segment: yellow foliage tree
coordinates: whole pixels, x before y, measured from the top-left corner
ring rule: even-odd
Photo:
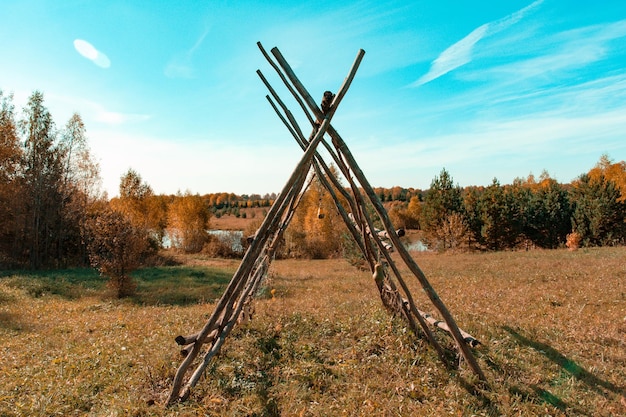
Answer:
[[[106,207],[94,212],[85,222],[83,236],[87,244],[90,262],[101,274],[109,279],[108,284],[111,290],[113,290],[117,298],[125,297],[133,294],[135,286],[130,273],[139,267],[144,257],[149,251],[149,244],[143,229],[137,227],[122,213]]]
[[[169,206],[167,228],[171,241],[173,247],[188,253],[196,253],[201,251],[208,238],[207,230],[209,226],[210,213],[202,198],[197,194],[193,196],[188,190],[184,195],[178,194]]]
[[[422,206],[418,196],[415,196],[410,199],[409,203],[405,203],[400,201],[394,201],[388,204],[387,208],[389,217],[396,228],[415,229],[420,229],[420,219]]]
[[[156,247],[160,247],[163,239],[166,222],[166,203],[163,197],[154,195],[152,188],[142,180],[141,176],[134,169],[130,169],[121,177],[119,189],[120,194],[119,198],[113,198],[110,203],[113,209],[125,215],[135,227],[145,230],[150,237],[152,246]]]
[[[606,180],[611,181],[615,184],[620,191],[621,195],[618,201],[622,202],[626,200],[626,162],[622,161],[615,163],[610,159],[608,155],[604,154],[594,168],[591,169],[588,174],[592,181],[598,181],[603,176]]]
[[[337,211],[333,198],[320,181],[316,178],[304,194],[298,206],[285,236],[286,243],[285,248],[287,256],[312,258],[317,259],[339,256],[341,252],[341,235],[346,229],[343,220]]]

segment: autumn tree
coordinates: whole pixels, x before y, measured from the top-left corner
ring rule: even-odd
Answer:
[[[467,245],[469,234],[470,232],[463,214],[459,212],[452,212],[445,217],[438,231],[441,241],[443,245],[442,249],[458,249]]]
[[[609,181],[612,181],[619,190],[621,195],[618,200],[621,201],[626,201],[626,162],[622,161],[615,163],[613,161],[607,154],[603,154],[595,167],[588,172],[588,174],[591,180],[598,180],[602,177]]]
[[[149,244],[144,229],[140,228],[121,212],[113,210],[108,207],[91,215],[84,224],[83,233],[87,246],[91,265],[99,271],[101,275],[107,278],[109,287],[118,299],[134,294],[135,286],[130,273],[140,266],[149,248]]]
[[[100,189],[101,185],[100,170],[99,164],[94,160],[89,147],[86,132],[86,128],[82,119],[78,113],[74,113],[69,120],[61,133],[61,138],[60,147],[63,154],[64,176],[64,186],[72,188],[68,191],[79,193],[87,201],[92,201],[100,197]]]
[[[285,251],[287,256],[319,259],[340,256],[342,249],[342,241],[340,237],[346,230],[343,220],[337,211],[334,200],[319,178],[315,177],[301,198],[292,220],[285,234]],[[332,175],[336,175],[336,168],[331,166]],[[347,202],[342,202],[343,207],[347,207]],[[340,194],[335,190],[335,194]]]
[[[420,220],[422,208],[422,205],[417,196],[413,196],[408,203],[396,201],[387,204],[387,209],[390,219],[396,228],[415,229],[420,229]]]
[[[201,251],[208,238],[207,230],[209,225],[210,212],[203,199],[198,194],[194,195],[187,191],[184,195],[179,192],[168,208],[168,216],[167,229],[173,247],[188,253],[196,253]]]
[[[156,198],[152,189],[142,178],[139,173],[130,168],[126,173],[121,176],[119,188],[119,198],[111,199],[111,204],[114,209],[122,213],[138,228],[144,229],[150,238],[151,244],[155,249],[161,246],[167,222],[166,206],[163,204],[163,200]]]
[[[21,204],[21,199],[16,197],[22,194],[22,184],[20,174],[23,153],[20,144],[12,99],[12,95],[5,96],[0,89],[0,266],[4,263],[11,263],[18,258],[18,247],[17,242],[22,236],[22,230],[24,210]]]
[[[80,227],[89,199],[85,198],[88,193],[94,198],[99,192],[99,175],[98,168],[89,155],[84,125],[76,113],[64,128],[57,132],[51,115],[44,104],[43,93],[36,91],[30,96],[21,118],[16,124],[12,96],[5,97],[0,91],[0,251],[14,263],[28,265],[33,268],[48,267],[60,267],[87,262],[80,234]]]
[[[81,230],[84,224],[89,206],[100,197],[100,185],[99,164],[93,160],[88,145],[85,126],[80,115],[74,113],[60,134],[59,151],[62,159],[63,175],[61,187],[62,200],[61,215],[62,228],[59,234],[59,249],[61,253],[66,252],[74,254],[77,258],[78,263],[87,257],[85,248],[81,241]]]
[[[410,198],[406,213],[406,220],[405,227],[408,229],[420,229],[421,227],[422,207],[422,203],[419,196],[414,196]]]

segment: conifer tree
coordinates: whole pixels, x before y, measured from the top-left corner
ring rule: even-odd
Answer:
[[[62,155],[55,144],[56,134],[54,123],[51,115],[43,103],[43,96],[41,92],[35,91],[30,97],[26,106],[23,111],[24,117],[20,124],[21,130],[25,137],[25,161],[24,172],[26,211],[28,216],[25,240],[28,246],[30,267],[37,268],[53,262],[53,257],[58,256],[57,237],[61,220],[62,195],[61,190],[63,176]]]
[[[439,176],[435,177],[425,198],[422,210],[422,227],[426,233],[428,238],[436,245],[440,244],[445,248],[447,247],[446,236],[444,232],[444,226],[451,214],[462,212],[462,205],[461,188],[457,185],[453,185],[453,179],[444,167]]]
[[[595,246],[623,244],[626,239],[626,202],[621,200],[621,192],[614,182],[606,179],[603,174],[593,178],[587,174],[583,174],[574,185],[572,197],[574,203],[573,224],[573,230],[579,234],[585,246]]]
[[[499,184],[498,180],[494,178],[491,185],[485,189],[480,201],[482,226],[481,235],[486,247],[491,250],[500,250],[514,246],[518,236],[513,226],[514,211],[512,210],[513,204],[511,193],[507,193],[503,187]]]

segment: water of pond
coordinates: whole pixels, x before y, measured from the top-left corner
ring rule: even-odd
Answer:
[[[239,252],[243,251],[243,247],[241,243],[241,239],[243,238],[243,230],[222,230],[212,229],[206,231],[210,235],[216,236],[219,240],[225,244],[229,245],[235,251]],[[171,239],[167,231],[162,242],[164,248],[171,248]]]
[[[224,230],[212,229],[206,231],[210,235],[217,236],[220,241],[225,244],[230,246],[235,252],[243,252],[242,240],[243,236],[243,230]],[[412,251],[419,251],[417,252],[429,251],[429,247],[420,240],[407,244],[407,250]],[[168,235],[166,234],[163,240],[163,247],[167,248],[171,247],[171,241]]]

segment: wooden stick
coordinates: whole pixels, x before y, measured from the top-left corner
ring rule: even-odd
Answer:
[[[451,334],[450,329],[446,323],[440,320],[436,319],[429,314],[425,312],[419,311],[420,315],[429,323],[433,326],[443,330]],[[475,338],[471,335],[463,330],[464,329],[459,328],[459,330],[464,339],[465,343],[472,347],[477,347],[481,342]]]
[[[358,201],[355,205],[357,210],[353,211],[360,219],[365,217],[365,220],[358,221],[364,225],[361,228],[365,252],[364,253],[365,257],[368,261],[373,273],[375,262],[373,252],[367,234],[365,225],[369,225],[370,231],[373,227],[370,219],[361,210],[365,205],[358,188],[350,176],[349,169],[342,158],[339,163],[340,168],[349,182],[352,189],[352,194]],[[425,322],[423,318],[419,315],[417,308],[407,287],[400,275],[391,258],[379,239],[374,238],[379,245],[388,262],[392,265],[394,271],[409,301],[410,308],[413,313],[413,317],[416,317],[430,342],[437,351],[442,362],[448,367],[448,364],[443,349],[437,341]],[[291,68],[278,49],[276,47],[271,51],[276,58],[280,66],[296,89],[300,95],[309,106],[311,110],[318,119],[322,117],[322,113],[308,92],[303,86]],[[359,62],[365,52],[362,49],[357,56],[355,62]],[[410,319],[411,315],[407,314],[407,319],[411,325]],[[276,65],[271,62],[272,66],[276,69]],[[281,74],[281,78],[286,82],[285,78]],[[289,86],[290,91],[294,91]],[[329,129],[335,129],[330,126]],[[352,222],[346,222],[347,225]]]
[[[412,316],[408,311],[404,316],[408,323],[417,335],[416,326],[412,318],[416,317],[428,339],[438,353],[440,358],[444,364],[448,365],[446,359],[444,350],[437,341],[424,320],[417,312],[417,308],[406,285],[399,274],[380,239],[375,239],[378,243],[385,255],[389,263],[391,263],[401,285],[407,294],[409,301],[410,308],[413,312]],[[361,248],[366,259],[370,265],[370,269],[374,272],[374,265],[377,261],[373,255],[373,249],[370,245],[366,230],[373,228],[368,217],[365,222],[361,219],[361,223],[368,223],[361,226],[362,236],[355,232],[351,225],[359,227],[354,218],[350,219],[344,217],[344,221],[350,230],[357,243],[362,242],[365,244]],[[293,81],[298,79],[276,47],[273,52],[285,72],[293,83],[304,90],[299,92],[309,104],[310,102],[317,112],[319,112],[317,106],[306,90],[299,81]],[[364,202],[356,185],[352,180],[348,169],[343,160],[336,159],[340,168],[349,182],[352,189],[352,195],[360,201],[351,205],[356,209],[352,212],[355,213],[361,218],[366,217],[367,213],[362,213],[360,209],[364,206]],[[293,90],[275,64],[266,56],[286,84],[289,90],[293,92]],[[272,93],[277,96],[267,82],[263,76],[262,78]],[[393,282],[389,280],[391,286],[393,286]],[[403,304],[402,308],[404,312],[405,307]],[[350,197],[349,202],[354,201]],[[384,298],[383,292],[380,296]],[[321,113],[316,116],[321,117]]]
[[[175,342],[179,345],[183,346],[188,345],[194,343],[197,339],[198,334],[196,332],[196,334],[185,336],[180,335],[175,338]]]
[[[235,308],[229,316],[228,320],[222,328],[210,349],[205,355],[202,361],[191,376],[189,380],[185,385],[180,396],[181,401],[188,398],[191,389],[196,385],[212,358],[221,348],[226,338],[230,333],[236,323],[239,316],[245,304],[245,300],[249,297],[256,285],[255,284],[258,279],[260,279],[260,274],[257,273],[262,269],[259,268],[252,274],[253,278],[247,282],[246,287],[242,293]]]
[[[203,329],[198,335],[198,339],[187,357],[180,366],[175,376],[171,392],[167,402],[171,404],[177,400],[181,400],[187,397],[189,391],[197,382],[202,371],[208,364],[207,357],[211,352],[206,353],[204,362],[196,370],[186,385],[183,395],[179,396],[183,378],[188,367],[198,354],[200,347],[216,320],[216,312],[226,307],[231,308],[233,304],[232,295],[240,291],[243,285],[242,280],[249,270],[250,259],[257,258],[267,239],[267,233],[269,229],[269,225],[275,222],[276,215],[274,207],[279,205],[277,200],[270,210],[259,230],[256,237],[248,249],[238,269],[219,302],[213,314]],[[332,101],[330,110],[325,114],[321,123],[295,170],[279,196],[290,194],[293,190],[295,182],[303,175],[304,167],[308,171],[317,146],[328,129],[332,117],[338,106],[348,89],[359,65],[361,59],[357,59],[353,65],[342,86]]]
[[[481,380],[487,380],[473,355],[465,343],[456,323],[444,304],[424,274],[401,243],[382,204],[352,155],[344,141],[331,125],[327,131],[337,148],[346,160],[347,164],[355,175],[382,221],[385,229],[401,257],[415,277],[417,278],[425,292],[448,326],[457,346],[473,371]],[[277,49],[273,47],[272,52],[283,70],[315,116],[319,119],[323,114],[302,84],[297,78],[287,62]],[[357,56],[357,62],[362,58],[362,49]]]
[[[361,236],[354,227],[350,220],[349,215],[341,203],[338,197],[334,192],[332,187],[328,180],[332,182],[335,188],[340,191],[345,199],[351,206],[356,207],[352,196],[346,192],[332,172],[318,153],[316,153],[313,166],[320,181],[329,192],[341,216],[364,256],[370,263],[372,268],[375,262],[367,257],[367,253]],[[289,122],[285,119],[269,97],[267,98],[272,107],[294,137],[303,150],[307,148],[303,137],[296,133],[296,129],[292,128]],[[287,111],[284,107],[282,111]],[[295,123],[295,120],[290,123]],[[327,174],[324,177],[323,173]]]
[[[302,174],[308,170],[316,146],[331,122],[328,118],[320,127],[318,137],[309,146],[276,200],[272,206],[257,233],[238,268],[217,305],[214,312],[198,335],[198,339],[190,353],[181,364],[174,378],[171,392],[167,401],[168,405],[180,400],[179,395],[185,373],[190,365],[199,353],[202,343],[211,330],[217,320],[218,316],[225,307],[233,304],[232,295],[241,290],[243,277],[248,274],[252,264],[259,254],[267,239],[267,233],[273,224],[280,209],[285,209],[284,204],[287,197],[292,195],[295,183],[299,180]]]
[[[457,346],[473,371],[481,380],[487,380],[473,355],[467,346],[458,328],[454,319],[422,271],[402,244],[393,227],[381,202],[350,152],[345,143],[337,133],[329,129],[329,133],[341,150],[342,154],[347,158],[349,165],[365,191],[378,214],[392,242],[405,263],[416,277],[429,298],[435,307],[439,312],[448,326],[452,335],[456,342]]]
[[[288,79],[283,73],[279,65],[276,64],[262,46],[259,41],[257,44],[263,55],[283,82],[286,87],[300,106],[314,128],[317,125],[315,119],[310,115],[304,102],[299,94],[290,83]],[[342,160],[338,156],[333,148],[323,139],[321,143],[326,149],[337,165],[344,176],[349,180],[349,171]],[[291,113],[285,106],[269,83],[259,69],[257,72],[261,79],[275,99],[284,110],[288,117]],[[351,210],[353,213],[358,211],[356,205],[351,204],[354,200],[350,198],[346,191],[339,185],[335,184],[337,189],[342,193],[351,206]],[[320,164],[325,164],[322,158],[317,157]],[[293,123],[295,129],[297,125],[294,118]],[[302,141],[306,143],[302,135]]]

